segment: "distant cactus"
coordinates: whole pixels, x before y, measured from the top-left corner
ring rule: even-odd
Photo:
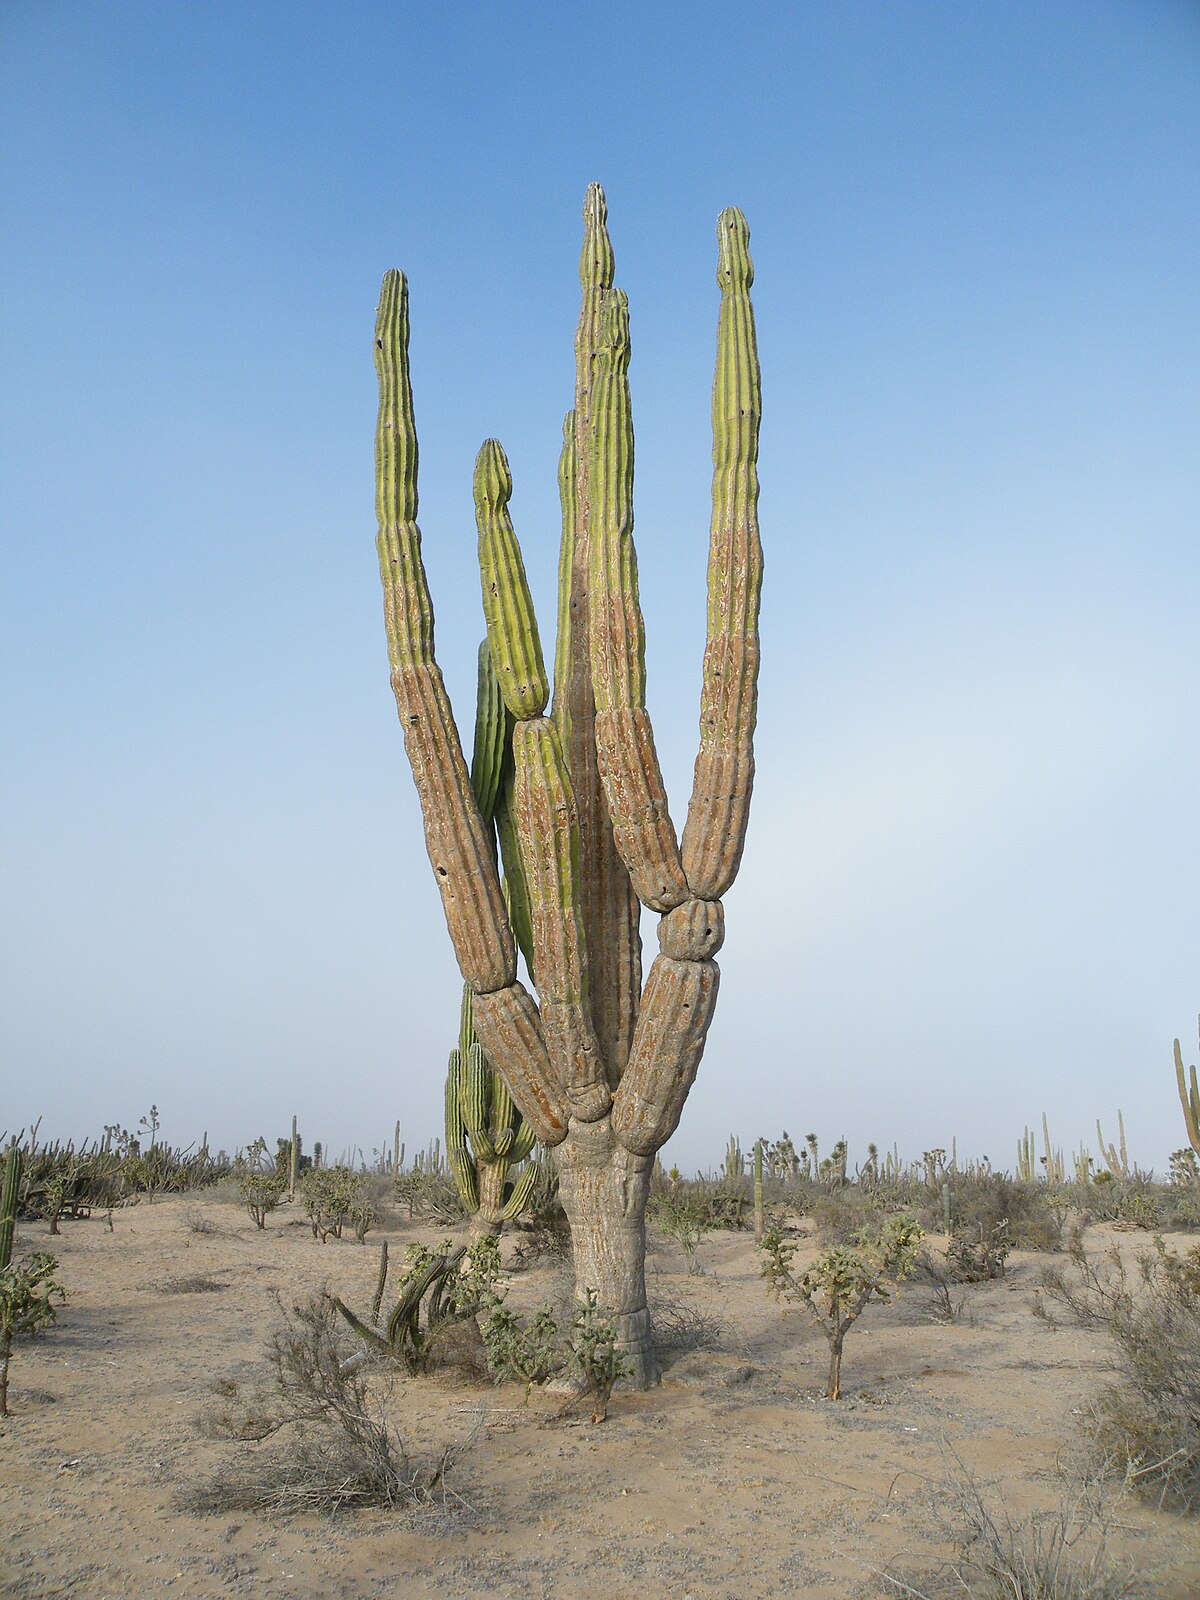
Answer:
[[[1035,1140],[1032,1132],[1027,1126],[1018,1144],[1017,1157],[1017,1176],[1022,1183],[1031,1184],[1037,1180],[1037,1161]]]
[[[1180,1041],[1176,1038],[1174,1046],[1177,1086],[1189,1142],[1193,1150],[1200,1155],[1200,1089],[1197,1082],[1197,1070],[1195,1065],[1190,1066],[1190,1080],[1185,1077]]]
[[[1096,1130],[1102,1158],[1113,1178],[1127,1179],[1133,1175],[1128,1159],[1122,1111],[1118,1110],[1119,1147],[1104,1139],[1099,1119],[1097,1119]]]

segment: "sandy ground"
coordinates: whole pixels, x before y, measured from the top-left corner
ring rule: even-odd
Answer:
[[[368,1512],[274,1520],[247,1513],[197,1515],[178,1509],[178,1497],[249,1447],[205,1439],[198,1425],[217,1381],[265,1373],[264,1342],[278,1319],[273,1292],[296,1299],[328,1284],[362,1310],[368,1307],[384,1235],[397,1262],[407,1241],[440,1237],[436,1230],[399,1222],[367,1242],[318,1244],[294,1214],[278,1210],[261,1233],[237,1207],[191,1196],[117,1211],[111,1233],[99,1218],[64,1223],[62,1237],[48,1242],[45,1224],[19,1227],[17,1249],[53,1247],[71,1297],[56,1328],[12,1358],[12,1418],[0,1426],[0,1593],[26,1600],[149,1596],[356,1600],[379,1596],[514,1596],[536,1599],[766,1600],[796,1594],[819,1600],[900,1592],[882,1573],[935,1593],[952,1548],[940,1519],[957,1458],[997,1491],[1015,1519],[1063,1499],[1058,1463],[1080,1432],[1079,1406],[1104,1375],[1104,1338],[1095,1332],[1047,1329],[1028,1309],[1040,1258],[1015,1256],[1005,1281],[966,1289],[971,1321],[934,1324],[926,1288],[909,1288],[895,1305],[872,1308],[847,1340],[842,1402],[821,1399],[827,1352],[820,1332],[766,1298],[749,1236],[709,1235],[699,1249],[702,1276],[689,1276],[672,1246],[654,1245],[650,1259],[651,1306],[685,1303],[721,1319],[719,1349],[668,1356],[664,1383],[652,1393],[617,1395],[604,1426],[557,1420],[551,1398],[439,1376],[399,1382],[392,1398],[396,1423],[419,1454],[474,1435],[451,1474],[445,1499],[419,1512]],[[1157,1600],[1200,1596],[1200,1523],[1125,1502],[1116,1544]],[[513,1276],[511,1303],[528,1308],[562,1290],[562,1268],[542,1266]],[[198,1234],[189,1225],[199,1211],[218,1231]]]

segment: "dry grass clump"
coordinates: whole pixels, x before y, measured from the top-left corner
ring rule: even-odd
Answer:
[[[1200,1245],[1181,1255],[1156,1237],[1153,1250],[1138,1253],[1132,1274],[1114,1248],[1097,1261],[1088,1258],[1077,1235],[1070,1244],[1071,1272],[1050,1271],[1042,1275],[1037,1313],[1053,1325],[1055,1318],[1047,1302],[1065,1310],[1078,1323],[1103,1328],[1111,1338],[1115,1377],[1089,1404],[1096,1453],[1126,1464],[1138,1489],[1159,1501],[1187,1511],[1200,1507]]]
[[[671,1356],[720,1349],[726,1337],[726,1328],[720,1318],[704,1311],[688,1300],[655,1296],[651,1308],[656,1347],[660,1355]]]
[[[387,1416],[391,1385],[386,1375],[376,1377],[343,1338],[335,1309],[326,1295],[287,1307],[280,1301],[281,1324],[268,1347],[269,1380],[246,1391],[232,1379],[217,1387],[223,1401],[204,1419],[208,1435],[256,1443],[286,1435],[283,1447],[268,1451],[248,1450],[208,1481],[185,1491],[179,1499],[183,1508],[195,1512],[255,1510],[286,1514],[309,1510],[338,1511],[359,1506],[403,1507],[428,1500],[442,1481],[455,1453],[448,1449],[436,1463],[414,1461]]]
[[[1131,1564],[1114,1559],[1108,1542],[1116,1526],[1116,1513],[1131,1484],[1128,1474],[1113,1486],[1110,1474],[1088,1468],[1067,1477],[1063,1497],[1054,1508],[1015,1521],[999,1491],[981,1484],[953,1451],[948,1451],[949,1473],[938,1494],[946,1539],[955,1546],[955,1555],[931,1592],[891,1574],[881,1574],[891,1591],[916,1600],[934,1600],[934,1596],[966,1595],[969,1600],[1134,1600],[1144,1592]]]

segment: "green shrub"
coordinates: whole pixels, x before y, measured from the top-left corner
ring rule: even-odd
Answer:
[[[846,1334],[872,1301],[889,1301],[896,1285],[916,1269],[922,1230],[913,1217],[895,1215],[857,1233],[847,1243],[829,1249],[799,1275],[791,1270],[797,1244],[774,1225],[765,1232],[761,1247],[766,1257],[761,1271],[773,1294],[804,1305],[830,1345],[830,1365],[826,1397],[840,1399],[840,1376],[843,1344]]]

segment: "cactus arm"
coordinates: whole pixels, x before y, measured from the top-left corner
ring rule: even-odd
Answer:
[[[566,1136],[568,1125],[568,1102],[552,1068],[536,1002],[518,980],[500,990],[474,994],[475,1026],[488,1058],[500,1069],[523,1116],[529,1120],[542,1143],[553,1147]]]
[[[385,274],[376,325],[375,352],[380,398],[376,445],[376,489],[379,530],[378,545],[392,682],[423,818],[427,850],[434,868],[449,932],[463,977],[477,994],[494,996],[478,1029],[488,1053],[507,1078],[544,1142],[554,1144],[566,1135],[566,1102],[555,1080],[533,1003],[515,979],[515,951],[489,832],[479,814],[445,688],[434,655],[433,612],[421,557],[417,521],[417,445],[408,362],[408,298],[404,275],[395,271]]]
[[[636,557],[632,536],[633,436],[628,379],[629,344],[627,299],[616,289],[607,298],[602,315],[593,404],[590,474],[592,516],[590,564],[591,602],[589,625],[597,757],[616,845],[641,903],[663,913],[684,902],[689,893],[670,816],[645,700],[644,628],[638,594]]]
[[[551,1058],[574,1115],[590,1122],[606,1114],[611,1098],[590,1015],[587,965],[581,911],[579,826],[568,772],[553,722],[541,714],[549,694],[526,577],[506,506],[513,486],[503,450],[493,439],[482,446],[476,462],[474,491],[485,611],[493,661],[507,708],[515,719],[512,735],[513,783],[511,802],[528,902],[542,1027]]]
[[[10,1263],[14,1235],[16,1214],[18,1207],[23,1160],[21,1148],[14,1139],[6,1152],[3,1169],[3,1179],[0,1185],[0,1272]]]
[[[535,983],[533,938],[528,891],[520,855],[520,849],[512,807],[513,768],[510,747],[506,754],[501,784],[498,792],[494,817],[504,871],[503,887],[511,926],[530,975]]]
[[[445,1123],[447,1160],[460,1194],[465,1209],[472,1213],[478,1210],[479,1201],[476,1169],[467,1142],[467,1131],[461,1108],[462,1052],[457,1048],[450,1052],[445,1092]]]
[[[595,713],[590,654],[590,579],[592,514],[590,481],[591,417],[600,316],[613,281],[614,263],[603,190],[595,182],[588,187],[583,210],[583,237],[579,266],[581,301],[575,340],[575,402],[565,421],[559,480],[563,519],[559,575],[558,625],[553,712],[568,769],[580,824],[582,909],[585,943],[589,960],[591,1012],[611,1088],[619,1082],[628,1057],[641,994],[640,906],[614,840],[595,748]]]
[[[522,1120],[515,1130],[513,1142],[508,1152],[508,1159],[514,1164],[523,1160],[530,1154],[536,1142],[534,1130],[528,1122]]]
[[[759,651],[758,624],[763,563],[757,516],[757,457],[762,395],[750,287],[753,281],[748,228],[739,210],[729,208],[718,219],[720,307],[713,398],[713,485],[709,560],[707,635],[701,701],[701,738],[681,850],[684,870],[695,895],[716,900],[731,886],[739,866],[746,832],[754,771],[752,742],[756,716]]]
[[[493,1077],[490,1118],[490,1137],[497,1156],[511,1160],[518,1128],[522,1125],[520,1115],[502,1078],[496,1073]]]
[[[611,1128],[623,1147],[636,1155],[652,1155],[675,1130],[696,1074],[717,999],[719,968],[712,960],[679,960],[660,954],[651,965],[627,1069],[614,1098]]]
[[[1197,1070],[1193,1064],[1190,1069],[1190,1084],[1186,1077],[1181,1050],[1180,1042],[1177,1038],[1174,1042],[1174,1052],[1177,1086],[1189,1144],[1200,1155],[1200,1088],[1197,1083]]]
[[[389,272],[384,278],[374,339],[380,399],[376,444],[376,494],[379,525],[378,550],[384,593],[391,679],[423,815],[426,844],[442,898],[446,919],[464,977],[477,989],[500,989],[515,977],[515,955],[490,842],[476,806],[448,698],[434,655],[433,611],[421,556],[417,512],[417,443],[408,366],[407,283],[400,272]]]
[[[518,1216],[524,1210],[540,1176],[539,1168],[537,1162],[531,1161],[516,1178],[511,1191],[500,1212],[500,1219],[509,1220]]]
[[[478,1162],[490,1162],[496,1159],[497,1154],[489,1135],[489,1120],[491,1093],[491,1074],[481,1045],[477,1042],[472,1044],[462,1062],[459,1079],[459,1108],[470,1145]]]
[[[491,438],[484,442],[476,458],[473,484],[479,543],[479,559],[484,609],[493,664],[506,707],[517,720],[539,716],[547,705],[549,690],[534,611],[524,567],[508,507],[513,487],[507,459],[499,442]]]
[[[479,646],[476,715],[474,746],[470,772],[471,785],[485,826],[493,819],[500,789],[508,735],[508,716],[492,662],[489,641],[485,638]]]

